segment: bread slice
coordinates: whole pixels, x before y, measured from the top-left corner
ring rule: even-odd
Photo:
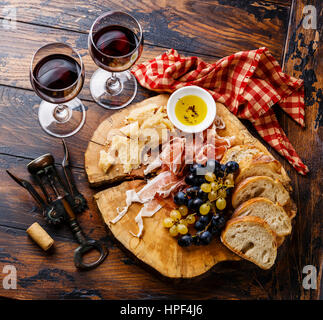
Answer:
[[[233,214],[232,218],[244,216],[255,216],[260,218],[264,220],[276,234],[277,236],[282,237],[287,235],[291,233],[292,228],[291,221],[289,217],[283,208],[279,205],[274,203],[270,200],[265,198],[260,197],[256,197],[249,200],[245,202],[238,207]]]
[[[237,145],[227,150],[223,156],[221,163],[225,163],[229,161],[234,161],[239,163],[240,161],[245,160],[251,160],[254,156],[264,155],[263,151],[253,145]]]
[[[280,162],[276,160],[272,157],[268,155],[260,155],[249,159],[243,160],[239,162],[239,172],[235,180],[236,185],[243,180],[249,177],[256,176],[267,176],[272,178],[277,179],[282,182],[284,186],[288,186],[290,181],[290,180],[286,173],[282,169]]]
[[[266,198],[270,200],[275,203],[277,203],[282,206],[286,205],[289,201],[290,197],[288,192],[278,180],[275,180],[267,176],[256,176],[247,178],[238,184],[234,190],[232,197],[232,205],[235,209],[244,202],[250,199],[257,197],[261,197]]]
[[[270,269],[274,263],[277,255],[277,250],[276,235],[265,221],[258,217],[249,216],[245,216],[229,220],[221,235],[221,240],[224,245],[238,255],[254,263],[263,269]]]

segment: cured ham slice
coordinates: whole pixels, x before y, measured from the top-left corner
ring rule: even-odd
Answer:
[[[112,221],[111,219],[111,223],[115,224],[116,223],[127,213],[128,209],[132,203],[136,202],[143,203],[134,189],[132,189],[126,191],[126,206],[122,208],[117,208],[117,211],[118,215]]]
[[[204,145],[199,151],[199,153],[195,156],[195,160],[196,162],[201,164],[205,164],[208,159],[213,159],[218,160],[218,161],[222,159],[223,155],[226,151],[227,150],[227,146],[221,146],[215,147],[215,146],[211,144],[206,144],[208,145]]]
[[[223,128],[223,124],[219,118],[218,120],[218,124],[211,127],[203,132],[195,134],[194,136],[179,137],[175,137],[163,145],[163,149],[161,155],[154,160],[146,169],[144,173],[146,174],[159,167],[162,167],[162,171],[168,170],[172,172],[176,175],[181,175],[185,167],[185,164],[189,164],[195,162],[203,164],[209,159],[213,159],[220,160],[227,149],[231,147],[236,137],[220,137],[216,131],[217,127]]]
[[[129,232],[134,236],[139,238],[142,234],[143,228],[143,219],[141,218],[147,217],[151,217],[162,208],[162,205],[157,201],[159,200],[154,199],[144,204],[144,205],[140,211],[139,212],[135,219],[135,221],[137,224],[139,229],[137,234],[134,234],[133,232]]]
[[[162,146],[162,152],[160,156],[161,162],[167,166],[168,166],[169,170],[175,174],[179,174],[181,168],[183,164],[182,159],[184,151],[185,145],[185,138],[177,137],[175,137],[172,139],[167,143]]]
[[[157,193],[160,196],[165,197],[169,196],[171,192],[177,188],[182,182],[183,184],[183,179],[179,180],[178,177],[171,172],[169,171],[164,171],[159,174],[154,178],[149,181],[138,193],[139,198],[143,200],[145,202],[154,198]]]
[[[207,130],[206,131],[205,136],[206,143],[209,144],[213,145],[215,147],[222,146],[226,146],[226,148],[227,148],[231,147],[235,139],[235,136],[220,137],[217,133],[216,129],[217,129],[216,125],[213,125],[212,127]]]
[[[144,171],[145,176],[146,175],[153,171],[154,170],[162,166],[162,162],[159,156],[157,157],[150,163],[149,164]]]
[[[178,189],[182,185],[184,185],[184,178],[180,179],[170,171],[164,171],[148,182],[141,190],[137,192],[133,189],[126,191],[126,206],[122,208],[118,208],[117,211],[118,215],[110,222],[114,224],[118,222],[127,212],[132,203],[136,202],[145,204],[141,210],[138,214],[136,218],[137,223],[139,228],[139,233],[134,236],[140,237],[142,232],[143,225],[142,221],[142,217],[150,217],[154,215],[162,206],[155,197],[160,197],[164,198],[169,197],[171,193]]]

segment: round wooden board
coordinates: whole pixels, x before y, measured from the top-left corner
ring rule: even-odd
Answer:
[[[143,205],[136,203],[132,204],[127,213],[117,224],[109,223],[117,214],[117,208],[125,205],[126,191],[130,189],[141,189],[146,182],[142,180],[144,177],[143,168],[137,169],[126,175],[122,173],[122,169],[117,165],[109,169],[108,173],[104,174],[98,166],[99,151],[105,148],[104,144],[109,131],[121,127],[125,118],[132,109],[153,103],[159,106],[166,105],[169,95],[163,94],[145,100],[120,111],[103,121],[94,134],[88,146],[85,156],[85,167],[90,185],[97,186],[104,184],[110,184],[116,181],[124,181],[119,185],[100,192],[94,196],[100,213],[105,223],[115,238],[130,252],[140,260],[154,269],[164,276],[171,278],[191,278],[199,276],[206,272],[220,262],[225,261],[240,260],[242,259],[230,251],[218,239],[214,239],[209,246],[192,246],[188,248],[182,248],[177,244],[177,240],[171,237],[163,226],[162,221],[169,213],[169,209],[165,208],[160,209],[152,218],[144,218],[144,231],[140,239],[133,236],[130,232],[137,233],[138,229],[134,219]],[[225,123],[225,129],[217,131],[220,136],[236,136],[235,144],[248,144],[257,146],[265,153],[270,154],[264,145],[249,133],[245,126],[221,103],[217,103],[217,115],[221,117]],[[141,178],[141,180],[126,181],[130,179]]]
[[[125,192],[130,189],[134,188],[138,190],[144,186],[145,181],[132,181],[124,182],[118,186],[102,191],[95,195],[95,199],[99,210],[106,224],[116,239],[128,250],[143,262],[156,270],[164,276],[171,278],[192,278],[203,274],[221,261],[234,260],[240,260],[240,258],[223,246],[219,240],[213,240],[209,246],[193,246],[186,248],[182,248],[177,244],[177,240],[169,235],[168,229],[164,228],[162,222],[165,217],[169,215],[169,210],[164,208],[160,209],[152,218],[144,218],[144,230],[141,238],[134,237],[130,232],[137,233],[138,228],[135,222],[135,218],[142,206],[142,204],[135,203],[131,205],[126,215],[116,224],[109,222],[116,216],[117,208],[125,206]]]

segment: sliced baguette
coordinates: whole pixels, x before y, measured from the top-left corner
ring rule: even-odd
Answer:
[[[279,205],[284,206],[290,201],[290,197],[288,192],[278,180],[275,180],[267,176],[255,176],[247,178],[238,184],[234,190],[232,197],[232,205],[235,209],[244,202],[250,199],[257,197],[261,197],[266,198]]]
[[[225,152],[221,161],[221,163],[225,163],[229,161],[234,161],[239,163],[240,161],[245,160],[251,160],[254,156],[264,155],[263,151],[253,145],[238,145],[231,148],[230,148]]]
[[[246,159],[239,162],[239,172],[235,180],[235,184],[239,183],[243,180],[249,177],[256,176],[267,176],[272,178],[281,181],[284,186],[289,186],[290,179],[282,168],[280,162],[276,160],[272,157],[267,155],[261,155],[261,154],[257,156],[250,159]]]
[[[221,240],[224,245],[232,251],[243,258],[249,260],[263,269],[270,269],[274,263],[277,255],[277,250],[276,235],[265,221],[258,217],[249,216],[245,216],[229,220],[221,235]]]
[[[264,220],[277,235],[277,236],[282,237],[290,234],[292,230],[291,220],[285,211],[282,206],[274,203],[270,200],[265,198],[260,197],[256,197],[247,201],[243,203],[237,208],[233,214],[232,218],[235,218],[245,216],[255,216],[260,218]]]

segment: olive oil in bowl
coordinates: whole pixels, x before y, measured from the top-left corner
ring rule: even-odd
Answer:
[[[207,114],[207,105],[205,101],[201,97],[194,95],[186,95],[185,97],[179,98],[175,106],[175,114],[177,118],[182,124],[192,126],[197,125],[203,122]]]
[[[216,115],[216,104],[211,94],[206,90],[197,86],[185,86],[173,92],[169,98],[167,104],[167,114],[169,119],[177,129],[187,133],[194,133],[201,132],[210,127],[213,122]]]

